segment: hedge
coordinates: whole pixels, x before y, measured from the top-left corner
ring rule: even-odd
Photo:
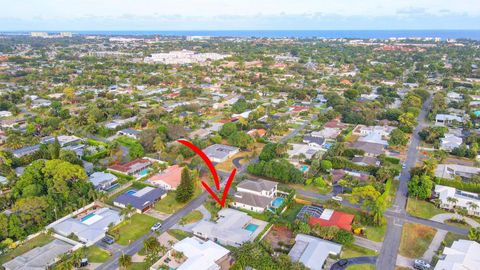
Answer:
[[[452,187],[465,191],[469,192],[480,193],[480,184],[474,183],[469,183],[453,180],[442,178],[436,177],[435,180],[436,184]]]
[[[374,176],[379,168],[375,166],[364,166],[356,164],[345,158],[341,157],[331,157],[330,160],[334,169],[348,169],[368,172]]]

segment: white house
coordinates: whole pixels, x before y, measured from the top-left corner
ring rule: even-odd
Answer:
[[[458,270],[479,269],[480,265],[480,244],[474,241],[465,240],[461,239],[454,242],[451,247],[445,247],[443,251],[443,255],[437,263],[434,270]]]
[[[461,117],[455,115],[445,114],[437,114],[435,118],[435,124],[438,125],[446,125],[450,124],[454,122],[463,123],[464,119]]]
[[[439,164],[436,169],[435,172],[435,176],[437,177],[449,179],[455,179],[455,176],[459,176],[463,178],[469,179],[476,175],[480,175],[480,168],[462,165],[454,164]]]
[[[323,269],[325,262],[329,255],[335,256],[341,253],[342,246],[332,242],[308,235],[302,234],[298,234],[295,238],[295,244],[290,251],[288,255],[293,261],[299,261],[303,263],[307,268],[314,270],[319,270]]]
[[[0,118],[7,117],[13,116],[11,115],[13,114],[9,111],[0,111]]]
[[[221,269],[219,263],[227,258],[230,251],[227,249],[209,240],[207,241],[203,241],[195,237],[190,237],[182,240],[173,245],[172,249],[167,252],[158,262],[151,266],[150,270],[154,270],[163,269],[161,265],[168,265],[172,261],[173,253],[176,252],[181,252],[186,257],[185,261],[181,262],[181,265],[176,268],[170,267],[170,269],[185,270],[217,270]]]
[[[277,183],[272,181],[264,180],[257,181],[249,180],[244,180],[237,185],[237,191],[234,196],[234,201],[232,204],[234,207],[241,208],[251,211],[258,212],[262,212],[266,210],[270,206],[271,206],[277,192]]]
[[[447,133],[449,134],[445,134],[443,138],[440,139],[441,142],[440,149],[448,151],[452,151],[454,149],[458,147],[463,143],[463,139],[453,134]]]
[[[470,215],[480,216],[480,197],[478,194],[464,191],[451,187],[439,185],[435,185],[435,192],[434,190],[435,195],[441,202],[440,207],[448,209],[452,209],[454,207],[466,209]],[[452,198],[457,199],[455,203],[450,202],[448,198]],[[477,206],[475,209],[475,205]]]

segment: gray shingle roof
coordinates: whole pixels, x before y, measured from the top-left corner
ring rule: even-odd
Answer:
[[[128,191],[122,194],[115,198],[114,202],[119,203],[125,205],[131,204],[135,208],[141,210],[146,209],[144,208],[151,206],[155,202],[161,198],[167,192],[161,188],[146,187],[138,191],[134,194]]]

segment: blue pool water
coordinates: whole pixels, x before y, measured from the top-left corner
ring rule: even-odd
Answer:
[[[301,165],[303,166],[299,166],[301,167],[299,168],[302,173],[305,173],[309,168],[309,166],[307,165]]]
[[[258,227],[258,225],[252,224],[248,224],[245,229],[253,233]]]
[[[143,177],[147,175],[150,171],[150,170],[151,169],[147,168],[143,170],[138,173],[139,176]]]
[[[138,191],[134,189],[130,189],[132,190],[128,190],[127,193],[127,194],[132,195],[136,193]]]
[[[278,197],[277,198],[276,197],[272,203],[272,205],[275,209],[276,208],[280,207],[283,203],[284,202],[284,198]]]
[[[90,213],[90,214],[81,218],[82,223],[83,222],[87,220],[95,215],[94,213]]]

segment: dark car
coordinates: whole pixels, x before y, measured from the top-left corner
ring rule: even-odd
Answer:
[[[113,237],[109,236],[105,236],[102,240],[103,242],[109,245],[112,245],[115,241]]]
[[[339,266],[346,266],[344,265],[348,264],[348,260],[344,259],[339,260],[337,263]]]

